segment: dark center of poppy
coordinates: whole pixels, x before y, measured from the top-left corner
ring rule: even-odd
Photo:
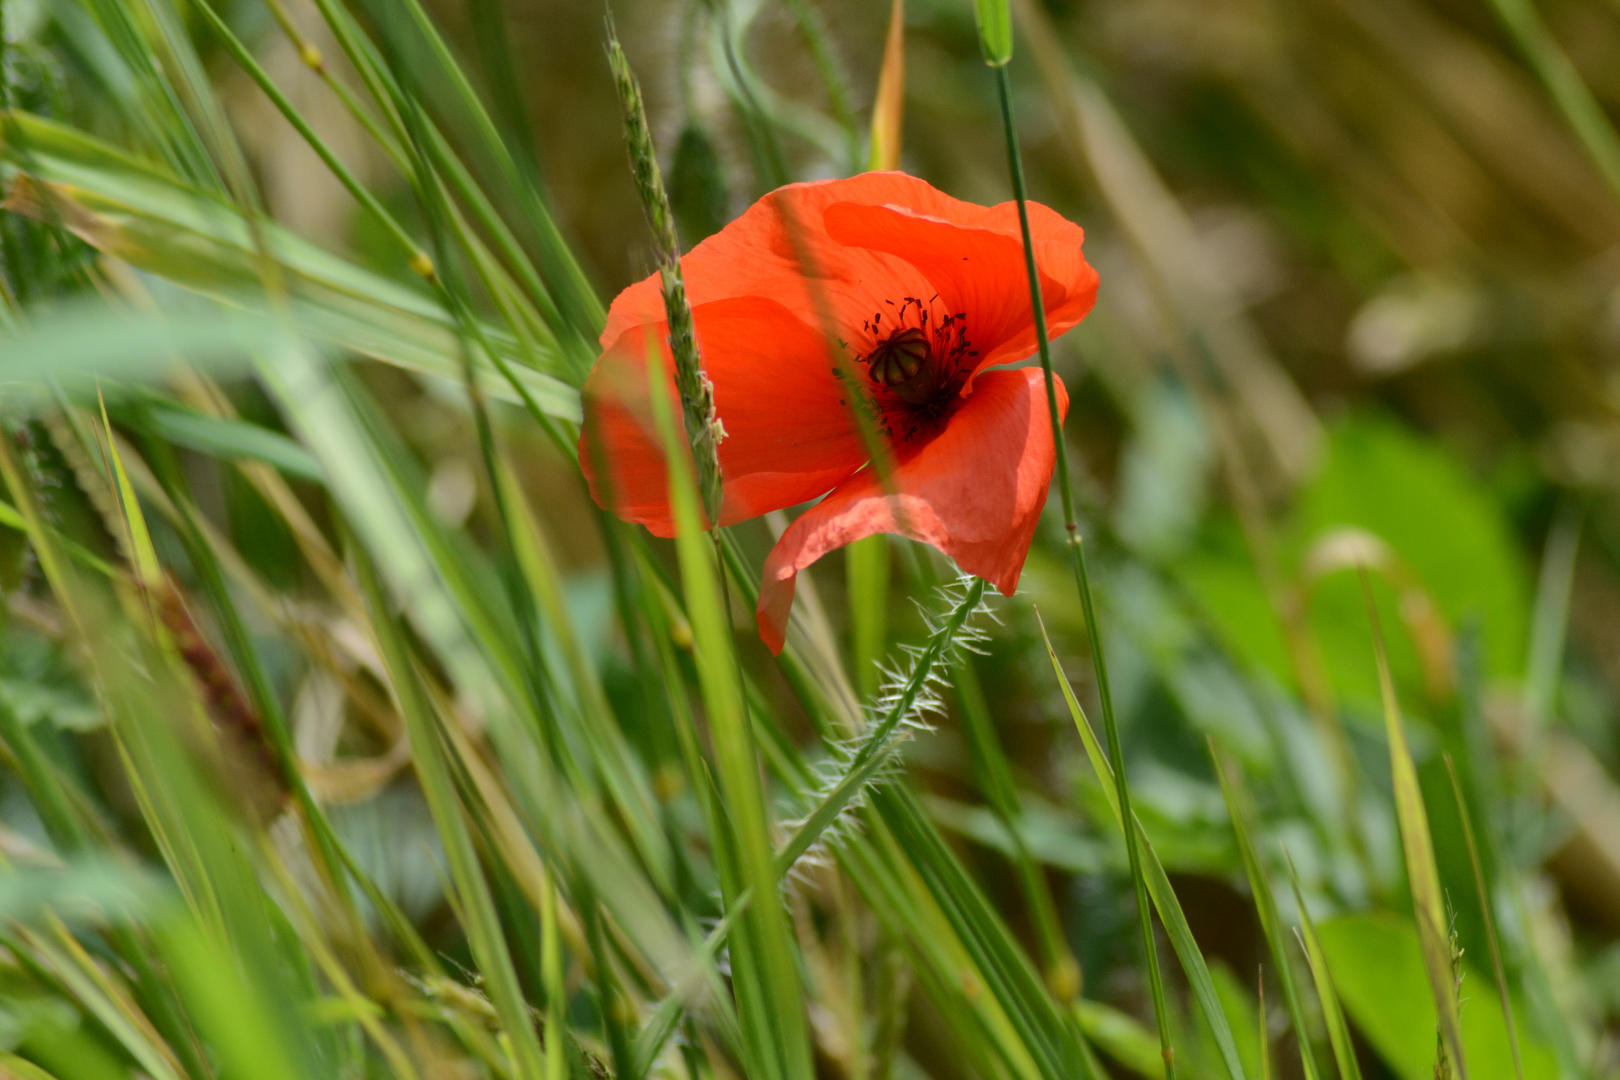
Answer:
[[[935,313],[937,295],[926,302],[909,296],[897,304],[889,300],[890,313],[878,312],[862,326],[873,344],[859,359],[866,367],[870,392],[879,409],[884,430],[892,436],[907,440],[938,425],[953,411],[978,353],[968,340],[965,313]]]

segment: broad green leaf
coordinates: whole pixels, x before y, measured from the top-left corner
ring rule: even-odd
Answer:
[[[1416,932],[1410,922],[1385,912],[1341,916],[1322,922],[1317,931],[1338,995],[1361,1033],[1402,1080],[1432,1080],[1435,1050],[1436,1013]],[[1464,963],[1462,1033],[1472,1080],[1514,1080],[1514,1067],[1507,1030],[1486,976]],[[1551,1078],[1559,1075],[1557,1061],[1549,1046],[1529,1035],[1522,1013],[1515,1002],[1526,1078]]]
[[[1299,558],[1324,533],[1347,527],[1361,528],[1383,540],[1410,570],[1452,628],[1473,617],[1481,622],[1487,675],[1517,676],[1525,658],[1530,590],[1525,568],[1504,509],[1450,452],[1377,414],[1354,414],[1334,427],[1322,463],[1301,491],[1278,539],[1285,561]],[[1177,576],[1188,585],[1228,649],[1290,683],[1293,677],[1278,622],[1255,573],[1253,561],[1234,522],[1220,518],[1208,526],[1199,548],[1177,559]],[[1311,594],[1308,616],[1334,691],[1370,711],[1379,707],[1378,685],[1366,659],[1371,648],[1360,591],[1352,575],[1340,573],[1320,583]],[[1391,667],[1399,686],[1422,687],[1417,656],[1405,633],[1392,633],[1388,642]],[[1375,588],[1387,626],[1398,626],[1396,603],[1381,582]]]

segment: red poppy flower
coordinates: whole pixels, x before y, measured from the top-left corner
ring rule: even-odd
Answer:
[[[906,174],[886,172],[778,188],[681,260],[700,350],[726,436],[718,448],[723,488],[722,525],[826,496],[789,525],[766,560],[757,613],[761,635],[773,652],[781,651],[797,573],[828,551],[879,532],[895,532],[929,543],[1009,596],[1014,590],[1048,490],[1055,456],[1041,373],[1036,369],[984,370],[1028,358],[1037,346],[1015,203],[984,207],[959,201]],[[601,340],[604,351],[585,385],[581,461],[597,502],[662,536],[673,535],[665,466],[647,406],[646,357],[655,343],[669,355],[662,294],[655,274],[623,291],[613,302]],[[1054,337],[1082,320],[1094,303],[1097,277],[1082,255],[1083,230],[1041,205],[1029,206],[1048,324]],[[880,483],[851,409],[848,377],[860,381],[874,426],[893,452],[888,489]],[[855,362],[840,371],[829,337]],[[1067,395],[1058,383],[1060,410],[1066,413]]]

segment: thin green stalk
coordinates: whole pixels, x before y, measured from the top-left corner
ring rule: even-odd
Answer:
[[[1067,1004],[1080,995],[1081,971],[1066,942],[1056,907],[1041,869],[1024,840],[1017,791],[1006,755],[997,737],[994,723],[972,659],[964,659],[957,672],[957,695],[962,708],[962,726],[972,750],[972,764],[987,802],[1007,833],[1011,845],[1013,861],[1037,931],[1049,988],[1059,1000]]]
[[[1423,794],[1405,733],[1389,665],[1386,646],[1366,567],[1358,567],[1364,601],[1372,630],[1376,667],[1390,760],[1392,786],[1398,827],[1418,936],[1438,1018],[1438,1034],[1454,1068],[1463,1080],[1469,1077],[1462,1044],[1460,1012],[1454,969],[1454,948],[1448,933],[1444,899]]]
[[[1067,457],[1056,391],[1044,305],[1028,215],[1026,185],[1013,112],[1007,62],[993,63],[1011,176],[1018,209],[1039,355],[1044,378],[1066,538],[1085,618],[1110,759],[1122,816],[1127,823],[1133,820],[1128,786],[1102,641],[1095,612],[1086,556],[1076,521]],[[1123,829],[1167,1080],[1175,1080],[1174,1058],[1163,982],[1157,955],[1151,908],[1134,828]]]
[[[1447,752],[1444,759],[1457,807],[1485,929],[1502,1011],[1508,1035],[1516,1079],[1523,1080],[1524,1074],[1516,1021],[1512,1007],[1491,898],[1485,881],[1470,815],[1453,759]]]
[[[1604,109],[1536,10],[1532,0],[1491,0],[1491,4],[1569,125],[1610,187],[1620,195],[1620,138]]]
[[[207,0],[192,0],[193,5],[240,67],[259,87],[357,202],[378,221],[406,254],[412,270],[427,279],[433,274],[433,264],[402,227],[366,187],[362,185],[330,149],[270,78]]]
[[[863,166],[859,132],[851,100],[851,93],[848,81],[834,53],[825,23],[819,12],[806,0],[785,0],[785,5],[792,14],[811,59],[827,91],[829,107],[845,136],[848,167],[852,174],[861,171]]]

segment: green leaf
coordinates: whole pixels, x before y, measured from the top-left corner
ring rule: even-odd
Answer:
[[[1498,502],[1449,451],[1378,414],[1359,413],[1342,420],[1332,430],[1324,459],[1301,493],[1278,539],[1285,561],[1298,559],[1323,533],[1346,527],[1364,529],[1387,543],[1426,591],[1449,626],[1477,617],[1482,627],[1486,675],[1517,678],[1525,659],[1531,585],[1510,523]],[[1177,560],[1177,571],[1228,648],[1289,684],[1294,678],[1277,618],[1254,571],[1253,562],[1234,521],[1219,518],[1207,530],[1200,546]],[[1376,677],[1365,661],[1371,646],[1359,589],[1351,575],[1337,574],[1319,583],[1309,597],[1309,621],[1335,694],[1373,711],[1379,705]],[[1389,659],[1398,686],[1422,687],[1418,656],[1404,633],[1389,638]],[[1394,619],[1396,606],[1382,583],[1375,584],[1381,610]]]
[[[1436,1013],[1426,976],[1421,945],[1411,923],[1392,914],[1379,912],[1341,916],[1322,923],[1318,929],[1323,952],[1340,997],[1359,1030],[1402,1080],[1431,1080],[1434,1061]],[[1488,979],[1464,963],[1462,1033],[1472,1080],[1513,1080],[1515,1074],[1508,1033],[1502,1015],[1494,1005]],[[1530,1036],[1519,1003],[1514,1002],[1521,1038],[1525,1077],[1559,1076],[1557,1059],[1548,1045]]]

